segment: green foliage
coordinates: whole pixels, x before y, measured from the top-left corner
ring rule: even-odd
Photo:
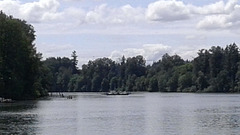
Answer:
[[[78,83],[77,84],[79,76],[76,74],[74,74],[70,79],[68,85],[68,91],[70,91],[75,92],[78,86],[77,87]]]
[[[157,78],[153,77],[150,79],[148,91],[151,92],[157,92],[158,90],[158,82]]]
[[[108,58],[100,58],[93,61],[89,61],[88,64],[83,65],[81,70],[78,70],[76,75],[74,71],[74,66],[71,65],[76,57],[75,51],[73,54],[74,58],[70,60],[67,58],[49,58],[44,62],[51,71],[52,78],[52,86],[55,90],[72,91],[77,91],[106,92],[110,90],[132,91],[169,92],[240,92],[240,72],[239,51],[236,44],[231,44],[224,48],[212,46],[210,50],[203,49],[198,52],[198,56],[191,61],[184,61],[180,56],[176,55],[171,56],[168,54],[163,55],[161,59],[157,62],[153,63],[153,65],[145,66],[146,60],[141,56],[126,58],[123,56],[119,63],[117,63]],[[59,87],[55,87],[55,81],[56,85]],[[54,76],[58,76],[55,79]]]
[[[45,90],[47,88],[47,84],[43,84],[45,80],[44,75],[46,71],[42,65],[40,61],[41,55],[37,53],[34,44],[35,36],[35,32],[32,26],[28,24],[24,21],[5,15],[1,10],[0,15],[0,97],[16,99],[34,99],[40,96],[47,94]]]
[[[181,92],[186,90],[184,89],[186,89],[192,86],[192,73],[191,72],[187,72],[188,73],[181,75],[183,76],[180,76],[178,81],[179,91]]]
[[[204,75],[202,71],[199,71],[197,75],[198,77],[195,82],[195,85],[198,90],[201,91],[208,87],[209,86],[209,82],[207,81],[207,77]]]
[[[104,92],[108,92],[110,88],[109,82],[108,79],[104,78],[101,83],[101,91]]]
[[[239,57],[239,50],[236,44],[235,43],[233,44],[227,45],[225,49],[218,46],[216,47],[213,46],[210,50],[205,50],[205,52],[201,51],[200,52],[198,57],[194,59],[193,64],[194,72],[194,76],[196,76],[196,84],[198,92],[225,92],[223,93],[230,92],[238,92],[238,80],[237,73],[239,69],[238,67]]]
[[[50,70],[49,79],[50,87],[48,90],[48,91],[53,92],[53,91],[57,92],[62,91],[76,91],[77,83],[76,85],[78,79],[77,78],[77,73],[76,75],[74,74],[78,72],[77,67],[73,66],[73,61],[70,59],[65,57],[61,58],[60,57],[56,58],[52,57],[51,58],[47,58],[44,62],[43,60],[44,66],[45,66]]]
[[[117,77],[113,77],[112,79],[111,77],[110,86],[111,91],[112,90],[116,90],[118,87],[118,78]]]
[[[71,57],[73,58],[71,59],[72,65],[72,72],[73,74],[77,74],[78,72],[77,64],[78,64],[77,56],[76,51],[73,51]]]

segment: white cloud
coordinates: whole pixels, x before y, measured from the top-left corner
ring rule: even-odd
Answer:
[[[151,61],[155,61],[161,58],[163,54],[168,53],[170,52],[172,48],[170,46],[159,44],[145,44],[144,46],[143,44],[143,49],[144,51],[143,56],[145,56],[147,60]]]
[[[235,30],[239,25],[240,27],[240,5],[235,5],[233,10],[230,13],[226,14],[211,15],[205,16],[203,20],[202,20],[197,24],[197,28],[204,29],[230,29],[234,28]]]
[[[221,29],[227,29],[231,30],[233,27],[234,29],[238,26],[240,26],[239,24],[240,20],[240,5],[238,4],[238,0],[230,0],[226,3],[225,3],[222,1],[219,2],[215,4],[203,7],[204,8],[200,10],[205,12],[200,12],[206,14],[202,20],[198,22],[197,27],[197,28],[202,29],[208,30]],[[206,9],[205,11],[204,10],[205,9]]]
[[[140,22],[144,21],[144,9],[140,8],[135,8],[130,5],[126,5],[119,8],[119,9],[113,12],[112,16],[116,16],[112,18],[113,22],[127,23],[132,22],[136,23],[142,21]]]
[[[202,15],[209,15],[228,14],[232,12],[233,12],[238,3],[238,0],[230,0],[227,2],[221,1],[211,4],[203,6],[195,6],[190,4],[186,4],[181,1],[173,0],[159,0],[159,1],[152,3],[149,4],[147,9],[146,10],[146,15],[149,20],[156,21],[175,21],[189,19],[192,17],[194,17]]]
[[[43,21],[54,20],[60,17],[61,14],[57,12],[58,7],[59,9],[60,3],[56,0],[39,0],[41,1],[30,3],[28,3],[21,5],[20,9],[21,13],[21,16],[27,20],[31,22],[39,22]]]
[[[146,10],[146,18],[151,21],[155,21],[164,22],[169,21],[167,22],[178,21],[191,20],[198,19],[199,21],[196,25],[197,28],[202,29],[208,30],[219,29],[226,29],[237,28],[237,26],[240,26],[240,8],[239,1],[237,0],[228,0],[227,2],[221,1],[211,4],[203,6],[196,6],[188,4],[184,4],[182,1],[170,0],[159,0],[159,1],[149,4],[147,9]]]
[[[20,6],[20,1],[8,0],[3,0],[1,1],[0,2],[0,10],[2,10],[8,14],[17,15],[20,11],[19,12]]]
[[[175,55],[175,54],[179,55],[182,59],[187,60],[193,60],[197,55],[198,50],[202,49],[201,46],[183,45],[184,46],[173,47],[168,45],[158,44],[146,44],[139,48],[129,48],[125,49],[122,51],[113,51],[110,56],[110,58],[117,61],[118,60],[124,55],[126,58],[129,57],[133,57],[138,55],[142,55],[146,60],[148,65],[161,59],[163,55],[167,53],[170,55]]]
[[[225,11],[229,12],[233,11],[235,7],[238,3],[238,0],[229,0],[226,4],[224,8]]]
[[[176,54],[180,56],[182,59],[187,60],[193,60],[193,57],[194,59],[197,55],[198,50],[203,49],[202,46],[186,45],[180,45],[182,46],[175,47],[170,54],[172,55]]]
[[[142,55],[146,60],[149,63],[153,63],[151,62],[157,61],[161,58],[163,54],[172,52],[171,51],[171,47],[166,45],[160,44],[146,44],[139,48],[129,48],[125,49],[122,51],[113,51],[111,54],[110,58],[114,60],[118,60],[120,58],[124,55],[126,57],[133,57],[138,55]]]
[[[235,5],[237,5],[238,1],[239,0],[229,0],[226,4],[224,1],[220,1],[212,4],[206,5],[202,7],[196,7],[196,5],[193,9],[192,7],[193,13],[206,15],[217,14],[226,14],[231,13],[234,9]]]
[[[196,8],[200,11],[197,11],[201,14],[215,14],[224,13],[224,9],[225,5],[223,1],[218,1],[220,2],[217,2],[213,4],[207,5],[202,7]]]
[[[184,20],[190,18],[190,11],[189,6],[184,4],[183,2],[174,0],[159,0],[159,1],[149,4],[147,9],[146,12],[146,16],[149,20],[154,21],[173,21]]]
[[[1,1],[0,2],[0,10],[2,10],[6,13],[26,20],[30,22],[30,23],[35,22],[39,22],[44,21],[53,20],[60,17],[60,13],[57,12],[58,7],[59,9],[60,3],[56,0],[41,0],[37,2],[31,2],[23,4],[19,1],[15,0],[3,0]]]
[[[102,5],[95,7],[95,9],[86,13],[86,22],[93,23],[103,23],[105,19],[106,15],[108,8],[107,10],[107,6],[106,4],[102,4]]]
[[[137,22],[141,20],[142,22],[144,19],[144,10],[141,8],[133,8],[133,7],[129,5],[125,5],[121,7],[117,8],[112,8],[107,5],[107,4],[103,4],[99,6],[96,6],[95,9],[87,12],[86,13],[85,21],[86,23],[103,24],[122,24],[132,22]]]
[[[186,4],[181,1],[175,0],[160,0],[149,4],[147,8],[138,7],[134,7],[128,4],[123,6],[117,7],[112,7],[107,4],[96,5],[95,8],[83,8],[71,5],[70,6],[63,7],[64,2],[57,0],[40,0],[36,2],[32,2],[22,3],[17,0],[0,0],[0,9],[7,13],[19,18],[25,19],[30,23],[48,22],[69,23],[73,26],[87,24],[110,25],[114,25],[115,27],[119,27],[118,24],[125,24],[134,26],[134,24],[141,24],[150,25],[149,21],[162,22],[170,22],[192,20],[197,20],[196,27],[200,29],[224,29],[237,28],[240,23],[240,5],[238,4],[238,0],[228,0],[227,2],[221,1],[203,6],[195,6],[190,4]]]
[[[211,16],[207,16],[197,24],[197,27],[203,29],[213,29],[228,28],[232,26],[233,25],[232,22],[228,21],[230,16],[228,15],[213,15]]]

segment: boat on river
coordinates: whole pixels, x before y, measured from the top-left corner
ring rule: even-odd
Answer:
[[[107,95],[129,95],[130,93],[126,91],[109,91],[109,92],[105,94]]]

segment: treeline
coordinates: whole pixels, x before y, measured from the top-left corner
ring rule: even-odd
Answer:
[[[43,80],[48,80],[44,76],[48,68],[44,68],[41,61],[41,54],[37,53],[34,44],[35,36],[35,32],[32,26],[28,24],[24,21],[6,15],[0,10],[0,98],[23,99],[34,99],[38,97],[43,96],[47,94],[47,86]]]
[[[158,62],[153,64],[149,71],[151,80],[150,82],[155,82],[153,86],[159,91],[168,92],[229,92],[239,92],[240,88],[240,79],[239,54],[239,50],[238,46],[234,43],[235,44],[227,45],[225,49],[218,46],[212,46],[210,50],[203,49],[198,52],[198,56],[190,62],[184,61],[178,56],[172,56],[164,55],[162,59]]]
[[[129,91],[169,92],[222,92],[226,93],[231,92],[239,92],[240,88],[240,64],[239,58],[240,56],[238,47],[235,43],[228,45],[224,48],[217,46],[213,46],[210,50],[203,49],[198,52],[198,56],[191,61],[183,60],[180,56],[176,55],[171,56],[167,54],[163,55],[161,59],[157,62],[153,63],[153,65],[146,65],[145,59],[141,56],[126,58],[124,56],[117,62],[107,58],[100,58],[93,61],[90,61],[82,67],[79,71],[77,67],[76,52],[73,52],[71,59],[67,58],[49,58],[44,61],[44,65],[50,69],[50,74],[51,82],[49,91],[61,91],[84,92],[105,92],[110,90]]]
[[[76,92],[106,92],[110,90],[127,91],[172,92],[218,92],[231,93],[240,91],[240,59],[239,48],[235,43],[228,45],[224,48],[218,46],[214,46],[209,49],[203,49],[198,52],[198,56],[191,61],[183,60],[180,56],[176,55],[171,56],[167,54],[163,55],[161,59],[151,65],[146,65],[146,60],[141,56],[125,58],[124,56],[117,62],[107,58],[101,58],[91,61],[84,65],[79,70],[77,66],[77,55],[74,50],[70,58],[65,57],[59,58],[50,57],[43,61],[40,53],[37,53],[34,43],[35,37],[35,32],[33,27],[22,20],[14,18],[6,15],[0,11],[0,98],[23,99],[33,99],[44,96],[53,91],[58,92],[63,92],[67,91]]]
[[[67,91],[90,92],[96,92],[114,90],[126,90],[133,91],[133,83],[136,78],[144,76],[146,74],[146,70],[145,61],[142,56],[135,57],[126,59],[123,57],[121,62],[117,63],[108,58],[100,58],[93,61],[89,61],[88,64],[83,65],[81,70],[75,70],[77,64],[76,55],[74,51],[71,59],[65,57],[61,58],[49,58],[44,61],[44,63],[51,71],[51,81],[52,83],[50,91]]]

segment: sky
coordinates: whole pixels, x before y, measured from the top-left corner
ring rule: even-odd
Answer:
[[[79,66],[97,58],[107,57],[118,61],[122,56],[131,57],[138,55],[143,55],[148,63],[156,62],[161,58],[163,54],[168,53],[171,55],[178,54],[184,59],[192,59],[197,56],[198,49],[210,49],[211,46],[219,46],[224,47],[229,44],[233,43],[240,44],[240,4],[239,0],[170,0],[0,0],[0,9],[5,13],[14,17],[26,20],[29,24],[33,25],[36,32],[36,43],[37,51],[42,53],[44,59],[51,57],[70,57],[74,49],[78,56]]]

